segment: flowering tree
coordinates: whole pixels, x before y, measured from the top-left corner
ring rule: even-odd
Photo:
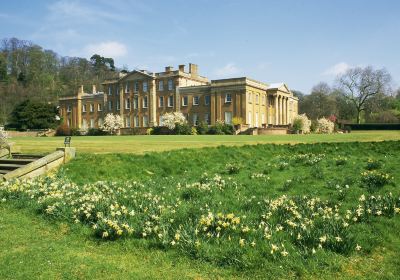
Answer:
[[[334,130],[334,123],[328,119],[324,118],[322,118],[317,120],[317,131],[320,133],[332,133]]]
[[[163,122],[162,120],[163,125],[167,127],[171,130],[172,130],[175,128],[176,124],[182,125],[187,123],[187,121],[185,117],[182,113],[178,112],[173,112],[171,113],[165,113],[162,117]]]
[[[101,126],[101,130],[109,132],[110,134],[114,134],[123,126],[123,122],[122,118],[118,115],[115,115],[111,113],[106,115],[103,125]]]
[[[293,123],[301,123],[300,130],[302,130],[303,133],[310,133],[311,121],[312,120],[309,120],[306,114],[301,114],[299,115],[298,115],[294,118]]]

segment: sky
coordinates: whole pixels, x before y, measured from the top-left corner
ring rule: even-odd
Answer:
[[[153,0],[109,0],[33,1],[3,1],[0,7],[0,39],[13,37],[30,41],[63,56],[76,56],[90,58],[94,53],[113,58],[117,67],[126,67],[130,70],[137,69],[146,69],[152,72],[162,72],[165,66],[193,63],[198,64],[200,74],[212,79],[246,76],[267,83],[284,82],[291,88],[308,94],[313,86],[322,81],[334,85],[336,77],[352,67],[372,65],[376,69],[385,68],[392,75],[395,87],[400,87],[400,0],[283,0],[279,1],[227,0]]]

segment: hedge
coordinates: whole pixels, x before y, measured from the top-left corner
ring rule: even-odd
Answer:
[[[351,130],[400,130],[400,123],[396,124],[390,123],[366,123],[364,124],[343,124],[344,127],[350,127]]]

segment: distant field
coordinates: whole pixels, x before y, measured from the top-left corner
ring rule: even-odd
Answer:
[[[361,131],[348,134],[341,134],[323,135],[319,134],[303,135],[262,135],[258,136],[242,135],[238,136],[224,135],[168,136],[96,136],[72,137],[72,146],[76,147],[79,153],[129,153],[142,154],[148,152],[154,152],[185,148],[190,148],[213,147],[223,145],[230,146],[275,143],[280,144],[310,143],[327,142],[379,141],[390,140],[400,140],[400,131]],[[51,152],[58,147],[63,146],[64,137],[16,137],[11,140],[17,145],[21,152],[30,153],[47,153]]]

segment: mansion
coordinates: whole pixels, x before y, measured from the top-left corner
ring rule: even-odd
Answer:
[[[82,85],[75,96],[59,98],[60,115],[68,126],[80,129],[97,128],[101,126],[106,115],[110,113],[119,114],[123,119],[125,128],[162,126],[164,114],[170,112],[182,112],[189,123],[195,125],[202,121],[210,125],[214,124],[219,119],[231,125],[233,118],[241,118],[243,123],[251,127],[263,127],[285,125],[289,125],[298,112],[298,100],[284,83],[267,84],[245,77],[214,80],[209,81],[206,77],[200,76],[198,72],[198,66],[190,63],[187,71],[182,64],[175,71],[171,66],[165,67],[165,72],[152,73],[145,70],[136,70],[120,76],[119,79],[103,81],[101,93],[94,85],[91,93],[85,93]]]

